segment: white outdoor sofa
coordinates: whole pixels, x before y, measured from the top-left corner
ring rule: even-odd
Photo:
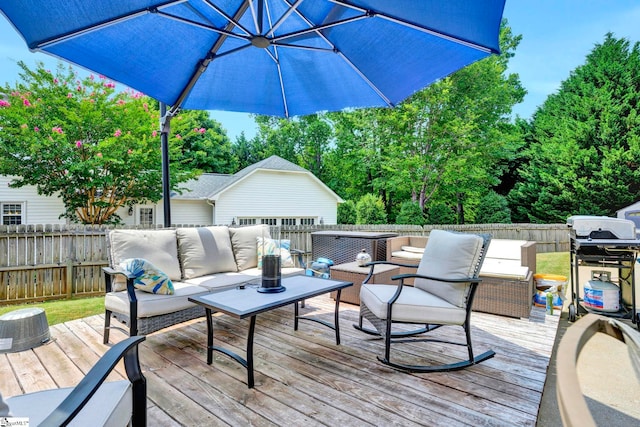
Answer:
[[[270,238],[269,227],[265,225],[233,228],[219,226],[150,230],[132,230],[118,229],[108,232],[108,246],[110,266],[103,269],[106,281],[104,342],[108,343],[112,316],[128,327],[130,336],[147,334],[181,322],[203,316],[205,312],[202,307],[188,301],[188,297],[232,288],[261,276],[262,272],[258,267],[257,238]],[[134,287],[134,277],[118,268],[120,262],[132,258],[143,258],[169,276],[176,292],[172,295],[156,294],[142,291]],[[298,267],[282,267],[282,276],[301,274],[305,271]]]

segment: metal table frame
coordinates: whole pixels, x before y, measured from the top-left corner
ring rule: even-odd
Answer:
[[[336,345],[340,345],[339,314],[340,297],[342,289],[353,285],[353,283],[300,275],[283,278],[282,283],[286,290],[280,293],[261,293],[257,292],[258,283],[249,283],[234,289],[188,298],[192,302],[204,306],[206,312],[207,330],[207,364],[211,365],[213,360],[213,350],[222,353],[232,358],[247,369],[247,384],[249,388],[254,388],[254,364],[253,347],[256,318],[258,314],[294,303],[294,330],[298,330],[299,320],[307,320],[319,323],[335,331]],[[213,342],[213,320],[212,316],[214,312],[221,312],[239,319],[250,318],[249,329],[247,337],[246,359],[234,352],[219,346],[215,346]],[[333,291],[337,292],[335,303],[334,320],[333,324],[318,318],[300,316],[298,303],[307,299]]]

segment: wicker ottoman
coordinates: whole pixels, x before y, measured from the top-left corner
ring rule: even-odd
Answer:
[[[353,282],[353,286],[343,289],[341,295],[340,301],[360,305],[360,300],[359,296],[361,285],[369,273],[371,267],[361,267],[355,262],[341,264],[335,265],[330,268],[331,274],[331,278],[337,280]],[[374,274],[368,283],[373,284],[394,284],[390,277],[399,274],[399,267],[391,265],[375,265]],[[332,291],[331,297],[335,299],[337,293]]]

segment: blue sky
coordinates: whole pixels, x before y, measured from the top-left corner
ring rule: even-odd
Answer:
[[[528,119],[548,96],[559,88],[560,83],[568,77],[571,71],[584,62],[586,56],[596,44],[602,42],[606,33],[611,32],[618,38],[626,38],[632,42],[640,41],[640,1],[636,0],[507,0],[504,15],[508,20],[514,34],[522,34],[522,40],[510,65],[510,72],[518,73],[521,81],[528,93],[523,103],[514,107],[514,113]],[[56,61],[48,56],[29,52],[24,42],[4,17],[0,17],[0,84],[7,82],[13,84],[18,78],[17,61],[22,60],[31,66],[38,60],[43,61],[51,67],[55,67]],[[247,114],[214,111],[211,116],[222,123],[230,138],[234,139],[242,130],[250,138],[256,131],[252,120]]]

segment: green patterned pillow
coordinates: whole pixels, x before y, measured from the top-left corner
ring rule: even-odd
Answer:
[[[281,267],[283,268],[295,266],[290,251],[290,240],[281,240],[279,241],[274,239],[268,238],[257,237],[257,248],[258,268],[262,268],[262,259],[263,255],[275,255],[279,254],[281,257]]]
[[[135,276],[134,283],[134,288],[147,292],[157,294],[170,295],[174,294],[174,288],[172,283],[167,274],[158,269],[150,262],[144,259],[136,258],[132,258],[121,261],[119,267]]]

